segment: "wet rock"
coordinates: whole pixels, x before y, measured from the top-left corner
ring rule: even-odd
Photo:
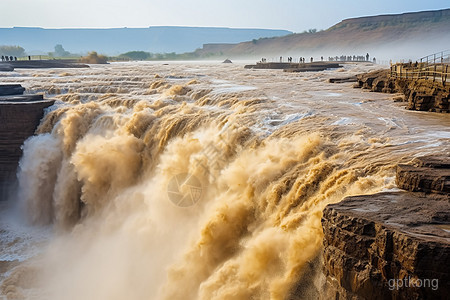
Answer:
[[[21,95],[26,90],[19,84],[3,84],[1,85],[0,86],[0,96],[11,95]]]
[[[449,160],[443,157],[421,157],[415,159],[414,164],[410,165],[398,165],[396,173],[396,182],[398,187],[409,191],[418,192],[438,193],[450,195],[450,164]]]
[[[9,72],[14,71],[14,67],[8,64],[0,63],[0,71],[3,72]]]
[[[419,193],[401,192],[391,192],[345,198],[342,202],[327,206],[323,213],[322,224],[324,232],[324,270],[327,280],[325,297],[331,297],[335,299],[445,299],[450,292],[450,273],[448,269],[450,262],[450,201],[448,195],[427,195]]]
[[[358,81],[354,88],[359,88],[368,89],[374,92],[395,93],[403,93],[407,102],[407,109],[414,110],[440,112],[450,112],[449,104],[450,98],[450,85],[443,85],[442,82],[432,80],[418,79],[392,78],[390,75],[390,70],[379,70],[363,74],[357,75]]]
[[[229,59],[227,59],[222,62],[224,63],[226,63],[229,64],[233,62]]]
[[[387,80],[389,79],[389,70],[378,70],[372,72],[361,74],[357,76],[357,84],[354,86],[357,88],[369,89],[373,92],[381,92],[385,85]]]
[[[85,64],[80,63],[76,60],[61,60],[55,59],[53,60],[23,60],[13,61],[6,63],[0,63],[0,68],[4,67],[8,68],[12,68],[12,70],[22,68],[32,69],[51,68],[89,68],[89,66]]]
[[[358,80],[357,76],[351,76],[347,77],[335,78],[331,78],[327,81],[330,83],[341,83],[354,82],[358,82]]]
[[[405,95],[408,100],[408,104],[407,108],[411,110],[431,111],[444,112],[449,112],[450,86],[442,86],[442,84],[435,82],[431,80],[416,80],[408,83],[406,87],[402,91]]]
[[[4,93],[9,94],[15,91],[20,95],[0,96],[0,192],[0,201],[5,199],[7,195],[7,189],[12,186],[15,179],[16,170],[22,153],[21,147],[23,143],[29,136],[33,135],[35,130],[39,123],[44,113],[45,108],[53,105],[54,100],[45,100],[42,95],[22,95],[23,89],[20,85],[4,89]]]

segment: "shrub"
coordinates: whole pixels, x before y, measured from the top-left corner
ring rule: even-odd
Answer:
[[[106,56],[97,54],[97,52],[93,51],[91,52],[89,52],[87,56],[81,57],[80,62],[90,64],[106,64],[107,62],[107,58]]]
[[[0,55],[3,55],[20,57],[25,55],[25,49],[19,46],[14,46],[2,45],[4,46],[0,46]]]

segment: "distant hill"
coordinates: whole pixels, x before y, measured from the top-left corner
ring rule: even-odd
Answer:
[[[202,55],[212,56],[210,49],[214,49],[215,53],[221,57],[235,58],[257,58],[266,57],[270,59],[276,59],[282,56],[308,57],[313,56],[317,58],[321,56],[327,57],[344,54],[349,55],[370,53],[384,59],[400,59],[409,58],[413,59],[443,50],[450,49],[450,9],[409,13],[394,15],[384,15],[346,19],[326,30],[315,33],[292,34],[287,36],[254,40],[232,46],[228,45],[222,49],[213,45],[208,45],[197,52]]]
[[[62,44],[65,50],[74,53],[84,53],[94,50],[100,53],[114,55],[134,50],[139,50],[157,53],[173,52],[180,53],[193,51],[206,43],[236,43],[264,37],[270,37],[287,35],[293,33],[285,30],[253,29],[245,29],[202,27],[169,27],[129,28],[95,29],[51,29],[20,27],[8,28],[0,28],[0,45],[18,45],[24,48],[27,52],[40,51],[46,53],[54,50],[55,44]]]

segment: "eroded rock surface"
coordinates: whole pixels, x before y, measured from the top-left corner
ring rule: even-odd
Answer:
[[[430,192],[445,194],[450,194],[450,164],[449,160],[443,157],[423,157],[415,159],[414,164],[408,165],[398,165],[397,168],[396,183],[399,188],[415,192],[425,192],[432,193]]]
[[[404,99],[408,102],[407,109],[424,111],[445,112],[450,112],[449,104],[450,94],[450,85],[443,85],[442,82],[438,81],[419,79],[398,79],[390,77],[390,70],[379,70],[356,76],[358,80],[354,87],[368,89],[374,92],[395,93],[400,93],[404,94]]]
[[[450,262],[450,201],[448,195],[428,195],[406,192],[394,192],[345,198],[342,202],[328,206],[324,211],[322,222],[325,236],[324,241],[324,263],[329,295],[337,299],[444,299],[450,292],[450,273],[448,269]]]
[[[450,215],[450,162],[447,157],[429,156],[415,159],[411,165],[398,165],[396,181],[399,187],[410,191],[389,192],[345,198],[342,202],[327,206],[323,212],[322,225],[324,232],[324,262],[323,267],[326,279],[326,292],[321,299],[447,299],[450,292]]]
[[[55,100],[45,100],[42,95],[21,95],[23,89],[16,87],[6,86],[4,93],[13,89],[19,92],[19,95],[0,96],[0,188],[0,201],[6,197],[6,191],[15,179],[16,170],[22,153],[21,147],[24,141],[34,133],[44,113],[44,109],[52,105]],[[0,86],[0,91],[2,90],[2,86]]]

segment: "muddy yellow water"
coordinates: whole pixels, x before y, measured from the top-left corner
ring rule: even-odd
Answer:
[[[20,83],[30,91],[46,93],[46,97],[59,99],[46,113],[35,135],[26,141],[18,173],[18,186],[9,202],[0,205],[0,299],[249,299],[314,299],[321,290],[320,252],[322,244],[321,211],[327,204],[337,202],[347,195],[367,194],[395,188],[395,165],[421,155],[450,155],[450,115],[407,111],[402,103],[392,101],[393,95],[372,93],[352,88],[352,83],[330,84],[328,78],[344,77],[379,68],[369,64],[347,64],[341,69],[307,73],[284,73],[279,70],[247,70],[243,64],[197,63],[146,63],[140,62],[93,66],[89,69],[20,70],[12,73],[0,73],[2,82]]]

